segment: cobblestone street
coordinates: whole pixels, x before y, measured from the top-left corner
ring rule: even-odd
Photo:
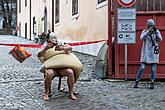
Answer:
[[[132,88],[134,81],[125,81],[119,80],[121,81],[107,79],[105,80],[98,80],[93,78],[94,72],[94,67],[96,58],[95,57],[78,53],[75,53],[79,58],[83,64],[84,67],[80,77],[75,86],[75,91],[80,93],[78,96],[78,100],[72,100],[68,98],[67,94],[63,93],[57,92],[57,88],[58,78],[54,78],[52,86],[52,92],[53,96],[50,99],[50,101],[44,101],[43,98],[44,89],[43,74],[39,72],[39,67],[40,69],[41,64],[36,55],[38,49],[30,48],[24,48],[28,51],[32,53],[32,56],[27,59],[22,63],[20,63],[13,58],[8,52],[14,47],[6,46],[0,46],[0,110],[165,110],[165,82],[155,82],[155,89],[153,90],[148,89],[149,85],[149,81],[144,81],[140,82],[138,89]],[[34,41],[30,41],[26,39],[14,36],[0,36],[0,43],[34,43]],[[66,79],[64,77],[62,80],[62,87],[67,91]]]

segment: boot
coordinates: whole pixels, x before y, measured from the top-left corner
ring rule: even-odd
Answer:
[[[150,89],[154,89],[154,82],[151,82],[150,85]]]
[[[135,81],[135,83],[133,87],[134,88],[138,88],[138,81]]]

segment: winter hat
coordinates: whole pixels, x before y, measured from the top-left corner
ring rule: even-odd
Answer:
[[[155,25],[155,23],[153,19],[148,19],[147,22],[147,26],[150,27]]]

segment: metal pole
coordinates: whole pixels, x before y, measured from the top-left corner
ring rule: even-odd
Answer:
[[[112,23],[111,10],[111,0],[108,0],[108,42],[107,40],[108,44],[108,78],[110,78],[112,73]]]
[[[127,44],[125,44],[125,79],[126,81],[128,77],[127,74]]]

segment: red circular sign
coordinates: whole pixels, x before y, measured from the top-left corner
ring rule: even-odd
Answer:
[[[136,0],[118,0],[118,1],[122,6],[126,7],[130,7],[135,4]]]

